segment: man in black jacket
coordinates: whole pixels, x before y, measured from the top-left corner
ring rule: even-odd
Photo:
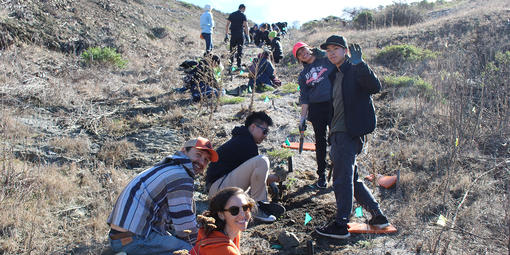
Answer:
[[[225,43],[228,39],[228,35],[229,29],[231,33],[230,42],[230,49],[231,55],[230,60],[233,67],[233,60],[234,56],[233,51],[234,50],[237,62],[237,66],[240,70],[241,66],[241,60],[243,53],[243,48],[245,36],[243,35],[249,35],[249,31],[248,26],[247,19],[244,13],[246,9],[245,4],[240,4],[238,10],[230,14],[227,20],[226,26],[225,39]],[[249,44],[249,37],[247,37]],[[242,32],[244,28],[244,33]]]
[[[331,156],[333,163],[333,186],[335,194],[337,209],[337,213],[334,221],[327,225],[316,229],[317,234],[334,238],[343,239],[350,236],[347,226],[352,209],[353,197],[367,210],[371,213],[372,217],[367,224],[382,228],[388,226],[388,221],[381,211],[377,202],[362,181],[358,181],[358,176],[356,162],[356,155],[362,151],[364,136],[372,132],[376,126],[376,118],[371,96],[381,90],[380,81],[370,68],[362,59],[362,53],[359,45],[351,45],[348,49],[346,40],[343,36],[332,35],[321,46],[327,53],[328,59],[337,67],[329,76],[332,86],[332,93],[333,115],[330,132]],[[347,58],[350,51],[351,57]]]
[[[246,190],[250,188],[249,194],[254,200],[258,202],[258,212],[252,217],[265,222],[274,222],[276,218],[271,212],[275,204],[271,204],[267,203],[267,195],[268,195],[266,183],[268,178],[269,168],[269,159],[265,156],[258,154],[258,145],[264,141],[269,131],[269,127],[273,125],[273,121],[264,111],[251,113],[245,121],[244,126],[237,126],[232,131],[232,138],[221,146],[216,150],[219,156],[219,160],[208,167],[206,174],[206,186],[209,190],[209,199],[223,188],[230,187],[238,187]],[[271,176],[272,180],[275,177]]]

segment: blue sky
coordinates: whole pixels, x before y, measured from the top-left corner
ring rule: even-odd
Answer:
[[[298,21],[302,24],[308,21],[318,19],[332,15],[335,16],[342,16],[344,8],[361,7],[373,9],[381,5],[387,5],[392,4],[396,0],[362,0],[356,1],[320,0],[306,1],[284,0],[246,0],[242,1],[236,0],[182,0],[184,1],[202,7],[206,4],[210,4],[214,9],[226,13],[230,13],[237,10],[239,4],[243,3],[246,7],[246,15],[248,19],[258,23],[266,22],[273,23],[280,21],[287,21],[291,26],[294,21]],[[418,1],[416,0],[403,0],[398,2],[408,3]]]

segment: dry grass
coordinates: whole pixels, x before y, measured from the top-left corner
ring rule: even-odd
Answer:
[[[106,246],[106,219],[119,192],[136,173],[125,163],[136,156],[142,161],[136,167],[146,167],[160,159],[163,153],[177,150],[181,142],[193,136],[208,136],[216,146],[228,139],[231,126],[238,124],[234,116],[246,114],[246,104],[226,105],[215,112],[211,103],[189,104],[189,95],[173,94],[171,89],[181,87],[182,82],[175,69],[182,61],[202,54],[203,42],[198,42],[198,14],[188,9],[178,9],[178,3],[152,0],[152,18],[128,21],[137,24],[119,32],[118,46],[129,63],[125,70],[111,70],[103,68],[81,66],[78,57],[48,50],[42,46],[22,44],[14,45],[0,53],[0,212],[0,254],[100,254]],[[379,76],[398,74],[385,66],[378,65],[370,59],[385,45],[406,43],[441,52],[439,59],[404,66],[398,73],[415,74],[433,85],[436,97],[426,98],[419,94],[400,93],[399,88],[388,88],[374,97],[379,125],[367,144],[367,153],[360,156],[361,176],[370,173],[393,174],[400,172],[400,183],[396,191],[375,190],[382,208],[399,230],[398,235],[385,237],[368,237],[357,243],[328,244],[342,251],[357,254],[378,253],[377,248],[388,241],[396,240],[392,247],[418,253],[467,254],[508,254],[509,219],[508,195],[510,148],[508,85],[508,76],[502,72],[495,72],[488,80],[482,74],[487,63],[494,60],[495,52],[510,50],[507,24],[509,2],[496,0],[489,5],[482,1],[457,1],[451,9],[453,14],[412,26],[360,31],[334,27],[317,28],[306,32],[296,31],[282,42],[288,55],[294,42],[301,40],[316,47],[332,34],[343,34],[352,42],[361,43],[368,62]],[[294,94],[278,97],[276,109],[257,101],[254,108],[270,109],[276,125],[265,147],[278,147],[292,131],[299,112]],[[267,233],[256,230],[249,235],[251,242],[242,247],[253,255],[265,253],[274,240],[267,239]],[[302,67],[286,56],[287,61],[278,67],[280,77],[294,83]],[[162,26],[155,19],[162,19],[168,26],[169,35],[162,39],[149,39],[144,28]],[[216,15],[219,32],[213,37],[220,53],[227,53],[221,42],[225,18]],[[448,219],[448,226],[443,228],[435,224],[440,214]],[[315,174],[309,171],[302,171],[304,181],[314,180]],[[300,163],[311,164],[313,157],[300,158]],[[80,13],[98,7],[87,5]],[[160,82],[143,83],[148,77]],[[91,20],[83,19],[91,28],[95,29]],[[113,8],[124,6],[125,2],[119,1]],[[302,236],[310,236],[304,232],[296,232]],[[111,22],[113,32],[117,23]]]
[[[106,165],[113,166],[119,165],[133,153],[137,151],[136,146],[132,143],[126,140],[119,141],[106,141],[99,151],[97,156],[100,160],[104,161]]]

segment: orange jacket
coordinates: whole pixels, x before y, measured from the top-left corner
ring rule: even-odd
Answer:
[[[233,241],[228,238],[225,234],[219,231],[214,231],[207,236],[205,236],[205,231],[202,227],[199,231],[197,241],[194,247],[190,252],[191,255],[240,255],[239,242],[240,244],[240,235],[236,236]]]

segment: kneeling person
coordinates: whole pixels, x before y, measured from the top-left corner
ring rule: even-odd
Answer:
[[[119,196],[111,214],[107,221],[111,228],[109,237],[113,252],[125,252],[130,255],[141,254],[157,254],[170,253],[183,249],[190,250],[195,243],[198,231],[193,199],[194,181],[196,175],[202,174],[210,161],[214,162],[218,160],[218,155],[214,150],[209,140],[199,137],[185,143],[182,149],[173,155],[167,157],[151,168],[140,173],[131,181],[127,185]]]
[[[246,118],[244,126],[237,126],[232,131],[232,138],[217,149],[219,157],[218,162],[211,164],[207,170],[206,175],[206,186],[209,190],[209,198],[211,198],[220,190],[226,187],[239,187],[246,191],[250,187],[249,195],[258,203],[259,211],[252,216],[256,219],[265,222],[274,222],[276,217],[270,214],[272,210],[281,212],[285,209],[279,205],[267,203],[267,195],[268,195],[266,183],[268,179],[269,167],[269,159],[265,156],[259,155],[258,146],[266,137],[269,131],[269,126],[273,126],[273,121],[266,113],[262,112],[254,112]],[[278,179],[272,175],[270,179]]]

